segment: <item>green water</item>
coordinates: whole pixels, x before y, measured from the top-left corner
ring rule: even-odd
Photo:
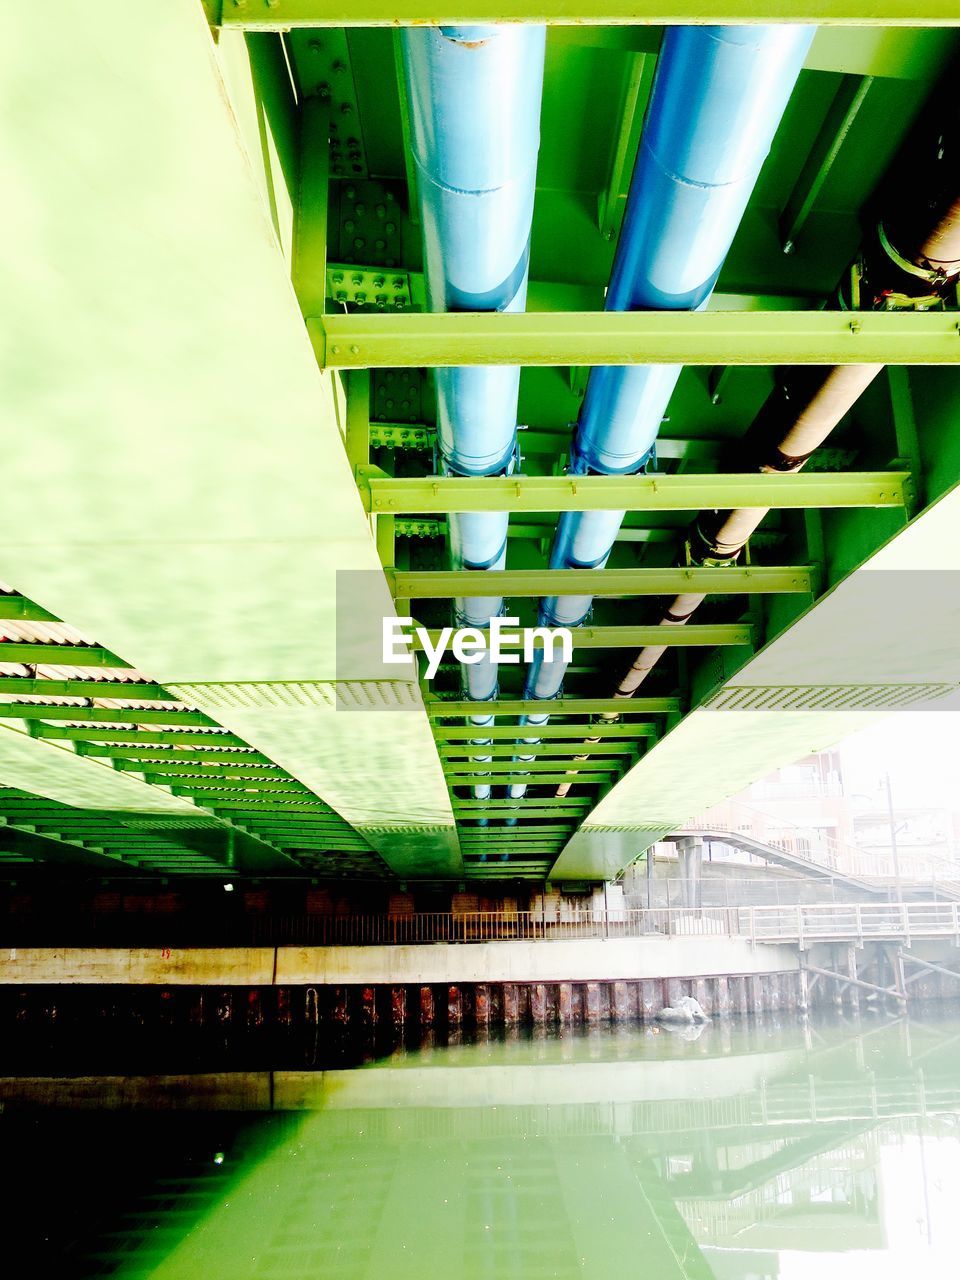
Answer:
[[[6,1256],[24,1260],[6,1274],[165,1280],[440,1280],[566,1277],[716,1280],[945,1280],[960,1273],[960,1018],[891,1022],[711,1025],[699,1035],[635,1028],[505,1039],[406,1051],[351,1071],[0,1080],[0,1152],[16,1187],[5,1195],[2,1219]]]

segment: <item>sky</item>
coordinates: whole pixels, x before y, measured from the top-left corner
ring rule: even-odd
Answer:
[[[862,793],[877,795],[883,775],[889,770],[895,807],[945,806],[960,809],[960,711],[897,711],[845,740],[839,746],[843,762],[844,786],[847,794]]]

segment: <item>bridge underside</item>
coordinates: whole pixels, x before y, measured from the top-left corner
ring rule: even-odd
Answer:
[[[597,880],[613,876],[662,835],[771,770],[902,706],[949,705],[960,686],[960,594],[953,585],[960,531],[960,381],[956,310],[866,315],[860,325],[821,309],[857,249],[874,187],[959,48],[955,29],[824,26],[816,38],[708,310],[660,327],[600,312],[663,29],[654,25],[550,27],[527,317],[427,316],[405,102],[398,87],[396,35],[360,9],[349,32],[330,24],[320,3],[225,4],[172,0],[144,14],[119,0],[10,12],[0,53],[3,105],[4,474],[0,601],[0,863],[156,874],[250,874],[349,879]],[[595,504],[628,511],[607,568],[588,571],[597,602],[517,802],[506,801],[523,698],[523,664],[502,668],[491,762],[473,760],[456,663],[425,685],[338,649],[337,571],[364,571],[365,608],[445,626],[464,578],[448,572],[447,515],[468,507],[511,511],[504,589],[512,614],[533,622],[558,511]],[[589,370],[576,361],[684,363],[650,477],[603,477],[578,487],[561,475]],[[434,368],[452,360],[520,364],[521,474],[465,491],[435,474]],[[784,364],[865,362],[888,366],[800,475],[737,475],[728,464]],[[733,506],[771,507],[739,568],[677,569],[694,513]],[[672,630],[664,658],[617,723],[594,724],[669,597],[700,582],[710,598],[692,625]],[[490,801],[472,794],[480,772],[496,783]]]

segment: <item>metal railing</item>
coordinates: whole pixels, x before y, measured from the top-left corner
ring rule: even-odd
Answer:
[[[75,921],[54,931],[48,921],[9,920],[0,925],[0,947],[29,946],[221,947],[226,946],[355,946],[421,944],[470,944],[497,941],[554,941],[650,937],[719,936],[740,937],[755,942],[808,944],[820,940],[888,940],[909,943],[914,938],[960,938],[960,902],[931,901],[902,903],[886,902],[678,908],[564,911],[437,912],[402,915],[268,915],[218,923],[113,917]]]
[[[745,837],[810,863],[841,874],[864,879],[892,879],[894,875],[893,859],[890,853],[872,854],[849,842],[837,839],[821,827],[795,823],[779,815],[736,801],[726,801],[712,810],[691,818],[677,831],[714,838],[722,845],[724,832]],[[960,863],[936,854],[918,853],[907,848],[900,850],[898,859],[901,877],[954,888],[960,880]]]

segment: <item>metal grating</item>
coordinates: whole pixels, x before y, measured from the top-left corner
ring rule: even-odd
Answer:
[[[332,682],[320,681],[293,681],[271,682],[249,681],[251,682],[191,683],[168,686],[183,701],[202,703],[206,707],[216,710],[275,707],[334,706],[334,686]]]
[[[919,684],[807,686],[734,686],[721,689],[703,704],[710,709],[726,711],[785,711],[808,710],[812,711],[894,709],[933,701],[958,692],[960,686],[946,683]]]

